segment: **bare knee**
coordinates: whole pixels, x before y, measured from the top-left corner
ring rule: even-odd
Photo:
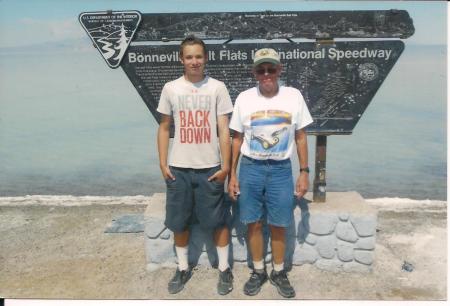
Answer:
[[[189,231],[184,231],[182,232],[174,232],[174,242],[176,246],[181,247],[185,247],[188,245],[189,241]]]
[[[259,222],[256,222],[248,224],[248,230],[249,234],[262,232],[262,222],[258,221]]]
[[[285,239],[285,229],[284,227],[280,227],[272,225],[270,225],[271,236],[272,240],[284,241]]]
[[[216,246],[221,247],[223,247],[229,244],[229,231],[228,227],[225,226],[215,230],[214,235],[214,239]]]

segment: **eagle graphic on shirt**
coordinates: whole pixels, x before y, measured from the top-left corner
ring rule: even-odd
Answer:
[[[287,151],[289,140],[289,128],[292,122],[292,115],[287,112],[279,110],[265,110],[253,113],[250,117],[251,123],[251,132],[250,149],[253,156],[268,157],[278,155]]]

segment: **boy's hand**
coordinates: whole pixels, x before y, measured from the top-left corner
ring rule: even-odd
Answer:
[[[171,173],[170,168],[167,166],[161,166],[161,171],[163,176],[165,180],[170,180],[168,179],[175,180],[175,176]]]
[[[228,175],[228,171],[226,171],[223,169],[218,170],[218,171],[208,178],[208,181],[212,181],[214,180],[218,181],[222,183],[225,182],[226,179]]]

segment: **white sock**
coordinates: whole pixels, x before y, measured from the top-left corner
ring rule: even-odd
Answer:
[[[186,270],[189,268],[188,263],[188,246],[182,247],[175,246],[177,258],[178,260],[178,267],[180,271]]]
[[[229,267],[228,259],[229,245],[228,243],[226,246],[222,247],[216,246],[218,257],[219,262],[218,266],[219,270],[223,272],[224,271]]]
[[[253,261],[254,269],[257,270],[264,270],[264,261],[262,260],[260,261]]]
[[[278,264],[273,263],[273,267],[276,272],[279,272],[283,270],[284,268],[284,263]]]

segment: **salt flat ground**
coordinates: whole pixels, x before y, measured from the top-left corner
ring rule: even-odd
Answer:
[[[243,265],[234,265],[235,289],[225,297],[216,294],[217,270],[206,267],[198,267],[183,291],[176,295],[167,294],[167,283],[174,271],[165,267],[150,273],[146,268],[143,233],[120,234],[103,233],[111,220],[122,215],[144,213],[146,207],[145,200],[129,201],[124,204],[86,200],[79,206],[59,205],[57,201],[48,201],[44,199],[33,203],[11,201],[7,199],[0,200],[0,296],[7,298],[103,299],[281,299],[276,290],[270,283],[266,283],[258,296],[250,297],[243,294],[242,288],[249,275],[249,269]],[[296,299],[315,300],[447,300],[447,211],[445,202],[415,203],[404,203],[397,205],[378,200],[368,203],[378,209],[378,229],[374,269],[372,273],[337,273],[322,271],[309,265],[295,266],[289,273],[289,277],[297,292]],[[404,260],[413,265],[413,272],[401,271]]]

